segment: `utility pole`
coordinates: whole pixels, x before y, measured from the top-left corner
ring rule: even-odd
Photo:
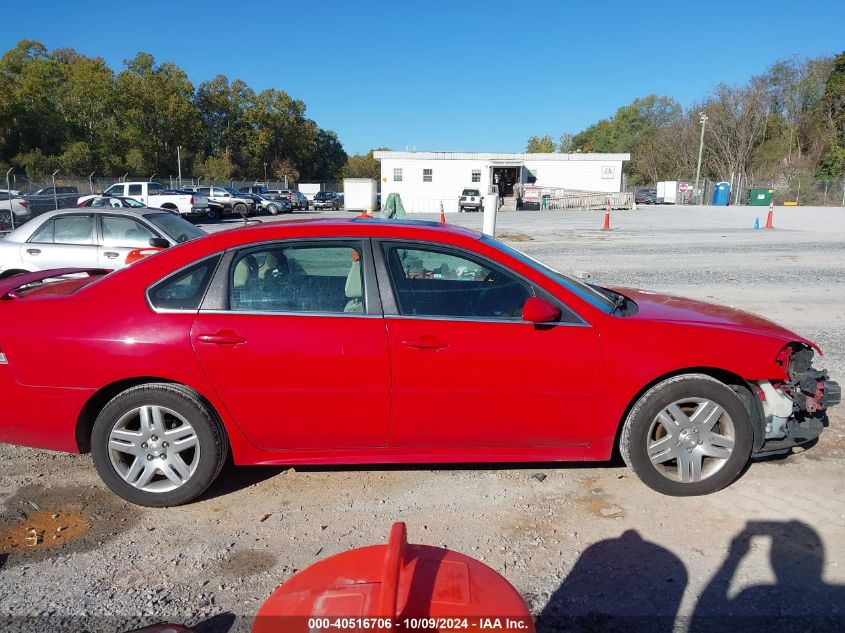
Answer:
[[[706,122],[708,118],[704,112],[700,112],[701,133],[696,176],[696,182],[695,186],[699,196],[699,204],[703,204],[703,193],[700,187],[700,175],[703,151],[703,146],[705,127]]]
[[[264,172],[264,181],[265,187],[267,184],[267,162],[263,162]]]
[[[182,146],[177,145],[177,161],[178,169],[177,180],[178,186],[181,190],[182,183],[181,172],[181,155],[180,151]]]

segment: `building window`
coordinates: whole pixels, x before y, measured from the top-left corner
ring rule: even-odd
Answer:
[[[432,178],[433,170],[431,169],[423,169],[423,182],[432,182]]]
[[[472,170],[472,177],[471,182],[476,183],[481,181],[481,170]]]
[[[401,182],[403,179],[403,172],[402,168],[394,168],[393,171],[393,178],[394,182]]]

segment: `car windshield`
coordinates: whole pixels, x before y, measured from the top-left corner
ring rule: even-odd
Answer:
[[[553,269],[524,253],[496,239],[485,235],[480,239],[485,243],[530,266],[596,308],[609,315],[614,308],[614,301],[600,291],[578,280],[569,277]]]
[[[143,208],[147,205],[137,200],[132,198],[124,198],[123,201],[126,206],[132,208]]]
[[[242,192],[239,192],[231,188],[224,188],[226,191],[234,196],[239,197],[242,195]]]
[[[155,226],[161,230],[177,243],[181,243],[207,235],[204,231],[198,228],[181,217],[171,213],[145,214],[145,218]]]
[[[465,189],[462,194],[464,196],[479,196],[479,190],[475,189]]]

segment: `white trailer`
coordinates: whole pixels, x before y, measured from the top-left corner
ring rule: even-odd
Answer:
[[[376,210],[377,184],[376,180],[363,178],[347,178],[343,180],[344,190],[344,206],[347,211],[363,211],[368,209],[372,210]]]
[[[300,183],[297,188],[309,200],[313,200],[314,196],[321,191],[321,187],[320,183]]]
[[[676,204],[678,201],[678,181],[663,181],[657,183],[656,190],[657,204]]]

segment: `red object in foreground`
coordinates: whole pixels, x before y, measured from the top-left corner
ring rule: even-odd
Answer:
[[[773,203],[770,203],[767,219],[766,223],[765,228],[770,229],[774,228],[773,227]]]
[[[128,265],[140,260],[150,255],[152,255],[162,250],[163,248],[151,247],[134,249],[127,254],[126,261],[125,263]]]
[[[504,631],[507,619],[511,624],[510,630],[534,631],[529,611],[521,597],[508,581],[492,569],[470,557],[442,548],[407,543],[405,523],[397,522],[392,527],[388,544],[361,548],[335,555],[300,572],[279,587],[261,607],[253,624],[252,633],[267,633],[332,629],[337,618],[349,623],[355,630],[406,630],[410,629],[449,630],[493,628],[492,622],[498,618]],[[489,627],[482,626],[486,620],[491,621]],[[360,619],[362,626],[354,626]],[[464,618],[468,626],[461,626]],[[367,627],[362,623],[369,618]]]

